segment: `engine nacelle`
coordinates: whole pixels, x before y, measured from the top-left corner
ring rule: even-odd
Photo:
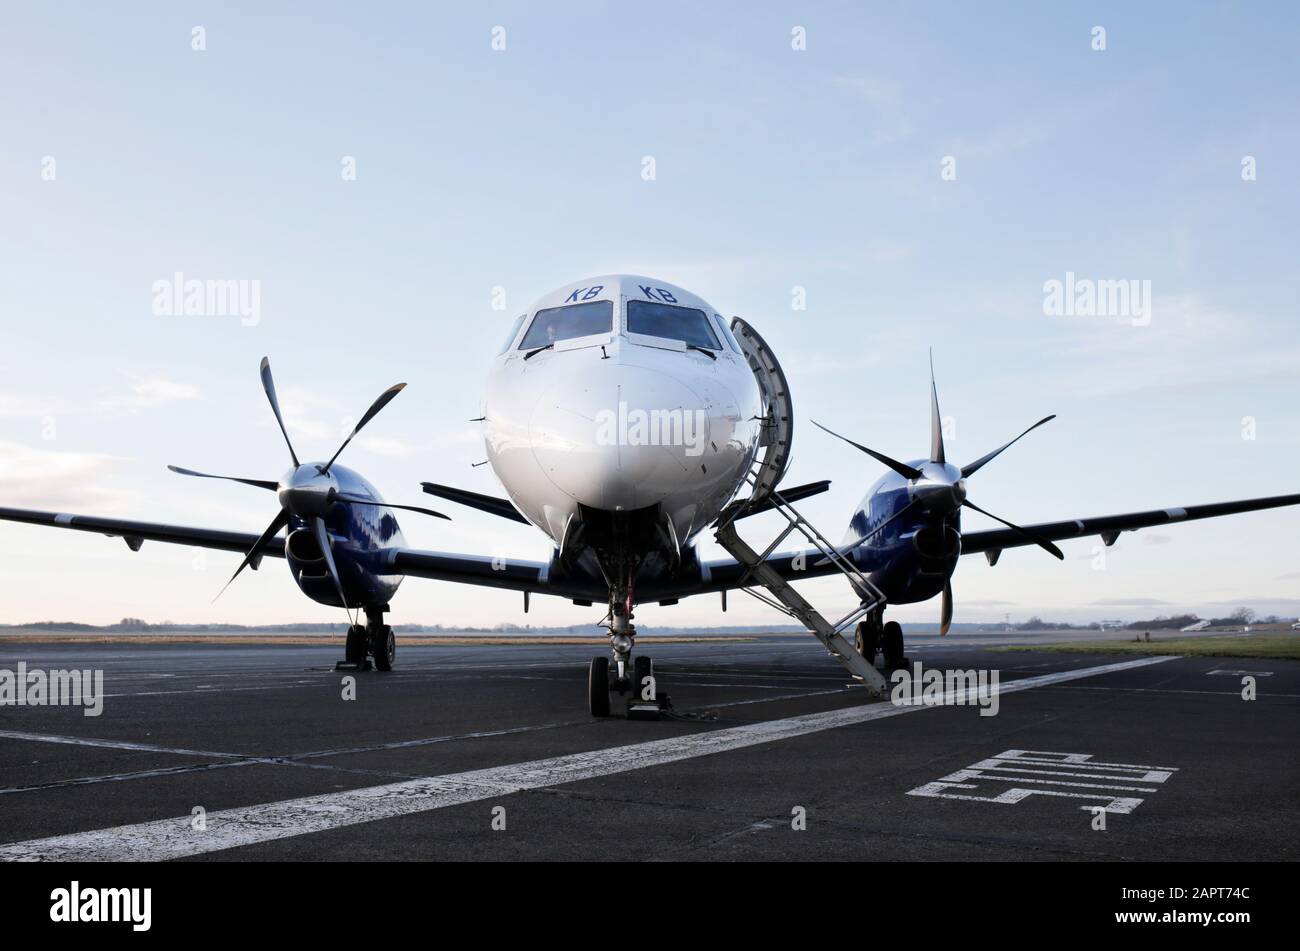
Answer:
[[[381,505],[357,505],[334,501],[325,511],[323,516],[340,582],[350,607],[386,604],[396,591],[403,577],[392,573],[387,556],[388,550],[406,544],[393,512]],[[304,594],[320,603],[337,607],[342,605],[330,574],[324,554],[308,519],[294,515],[290,521],[285,543],[285,556],[295,581]],[[378,492],[354,471],[336,465],[332,470],[343,493],[359,498],[378,499]]]
[[[924,526],[916,532],[912,540],[913,548],[919,557],[922,573],[948,574],[953,564],[960,555],[961,545],[960,533],[949,524]]]

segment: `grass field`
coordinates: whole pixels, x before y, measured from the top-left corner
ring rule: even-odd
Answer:
[[[270,646],[344,644],[343,634],[304,635],[292,634],[263,636],[195,633],[155,634],[46,632],[42,631],[17,631],[0,635],[0,643],[11,642],[29,644],[73,643],[84,644],[229,644]],[[604,635],[581,636],[543,635],[528,636],[403,634],[398,631],[398,645],[419,646],[513,646],[570,645],[608,646],[609,638]],[[738,635],[699,636],[648,636],[637,637],[638,644],[739,643],[756,641],[757,637]]]
[[[1002,647],[995,649],[1002,651],[1066,652],[1071,653],[1106,653],[1155,655],[1176,654],[1186,656],[1261,658],[1300,660],[1300,632],[1197,637],[1153,636],[1150,642],[1113,640]]]

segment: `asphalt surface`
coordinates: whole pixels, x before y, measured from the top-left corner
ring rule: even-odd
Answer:
[[[582,646],[401,647],[396,671],[355,673],[355,699],[343,699],[346,674],[333,671],[337,646],[0,644],[0,670],[93,668],[104,671],[103,715],[87,718],[80,707],[0,706],[0,858],[115,858],[205,860],[525,859],[1194,860],[1285,860],[1300,857],[1300,662],[996,652],[983,637],[912,637],[908,657],[930,668],[999,671],[998,714],[981,717],[978,707],[870,704],[812,638],[773,635],[751,643],[681,643],[646,648],[679,717],[640,722],[616,716],[592,721],[585,709],[586,663],[595,649]],[[1256,678],[1257,699],[1241,699],[1243,676]],[[1144,664],[1091,674],[1093,667]]]

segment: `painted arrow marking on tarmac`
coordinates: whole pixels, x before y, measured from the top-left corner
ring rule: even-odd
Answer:
[[[256,844],[463,804],[756,746],[831,729],[926,710],[930,706],[877,703],[526,762],[207,813],[205,831],[195,831],[188,816],[0,845],[0,861],[162,861]],[[1047,674],[999,684],[999,695],[1110,673],[1134,669],[1177,659],[1173,656],[1160,656]],[[976,689],[950,691],[953,701],[975,702]]]

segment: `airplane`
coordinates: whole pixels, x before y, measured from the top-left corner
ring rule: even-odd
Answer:
[[[634,651],[636,605],[710,594],[755,588],[760,566],[769,584],[844,572],[862,600],[853,646],[867,664],[896,668],[906,663],[901,625],[883,620],[884,607],[940,599],[940,632],[948,632],[953,612],[951,578],[961,556],[983,553],[991,567],[1008,548],[1034,545],[1061,559],[1056,541],[1098,535],[1109,547],[1123,531],[1300,504],[1300,493],[1020,526],[981,508],[968,497],[967,480],[1051,416],[1040,420],[1007,443],[961,467],[947,461],[932,363],[930,455],[904,462],[826,429],[888,469],[853,510],[842,544],[774,554],[775,543],[755,561],[700,559],[695,542],[707,528],[720,532],[742,518],[827,490],[829,481],[778,489],[790,459],[794,415],[788,387],[775,355],[749,323],[722,313],[694,293],[661,280],[621,273],[588,278],[547,293],[516,319],[490,367],[480,416],[489,464],[506,492],[503,498],[427,481],[425,493],[542,530],[553,548],[546,562],[408,548],[394,510],[447,518],[435,510],[386,502],[370,482],[335,462],[354,436],[403,389],[400,383],[379,396],[331,458],[324,462],[300,462],[282,418],[268,359],[261,360],[261,381],[293,464],[278,480],[223,476],[172,466],[181,475],[231,480],[276,493],[279,510],[262,534],[1,507],[0,519],[120,536],[134,552],[147,540],[236,552],[244,556],[229,583],[267,557],[284,557],[296,584],[309,599],[350,612],[343,664],[392,670],[397,640],[383,618],[402,580],[408,576],[523,592],[564,597],[579,605],[606,604],[610,654],[593,657],[588,667],[588,710],[595,717],[611,715],[610,696],[654,681],[651,658]],[[1005,527],[963,533],[962,509],[981,512]]]

